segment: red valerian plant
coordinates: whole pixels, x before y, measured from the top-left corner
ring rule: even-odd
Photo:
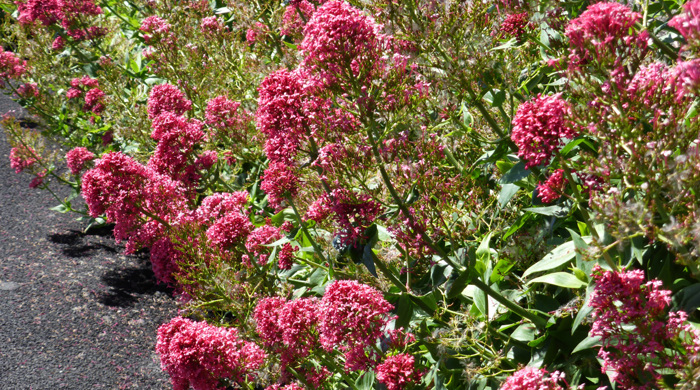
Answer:
[[[2,43],[0,78],[32,115],[42,131],[31,130],[31,121],[5,121],[11,144],[11,167],[31,174],[32,185],[47,189],[60,182],[83,194],[90,223],[113,223],[115,238],[126,241],[126,252],[148,249],[155,277],[180,297],[182,315],[160,329],[158,351],[175,387],[369,390],[494,388],[527,389],[676,387],[695,390],[700,373],[695,322],[700,269],[698,97],[700,89],[696,0],[682,6],[666,2],[660,11],[656,4],[521,2],[486,0],[463,2],[411,0],[243,2],[237,1],[113,2],[24,0],[21,4],[3,6]],[[59,211],[76,211],[70,197],[60,200]]]

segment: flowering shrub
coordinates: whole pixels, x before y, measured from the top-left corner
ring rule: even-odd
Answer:
[[[81,212],[86,222],[114,224],[115,239],[126,242],[126,253],[147,249],[155,277],[181,298],[181,315],[159,329],[157,350],[175,388],[356,389],[597,389],[696,388],[700,364],[697,316],[700,267],[700,147],[697,109],[700,88],[698,0],[680,6],[672,2],[527,2],[480,0],[466,2],[306,0],[282,1],[24,1],[1,6],[3,19],[0,81],[40,126],[35,130],[7,116],[2,121],[12,145],[9,164],[19,173],[31,175],[30,186],[47,189],[64,184],[73,190],[55,210]]]

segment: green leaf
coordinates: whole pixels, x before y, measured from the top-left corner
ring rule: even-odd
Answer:
[[[548,216],[563,217],[567,216],[571,206],[565,205],[553,205],[555,206],[524,208],[523,211],[527,211],[538,214]]]
[[[531,171],[525,168],[525,161],[520,161],[513,166],[507,173],[503,175],[499,181],[500,184],[508,184],[517,182],[524,179],[529,175],[530,175]]]
[[[573,241],[569,241],[563,244],[562,244],[555,248],[546,255],[538,262],[529,268],[524,272],[522,277],[525,278],[531,274],[554,269],[567,263],[575,257],[576,249],[575,243]],[[587,236],[584,240],[590,243],[592,238]]]
[[[589,262],[584,261],[581,253],[587,250],[589,246],[587,242],[577,233],[571,229],[567,228],[571,236],[575,246],[576,250],[575,254],[576,258],[576,266],[581,270],[587,275],[591,272],[593,266],[593,262],[587,261]],[[589,241],[593,239],[588,237]]]
[[[468,270],[459,274],[455,280],[450,284],[448,286],[447,291],[446,289],[447,298],[451,299],[456,297],[462,293],[465,289],[471,280],[473,273]]]
[[[362,263],[366,266],[368,270],[374,277],[378,277],[375,266],[374,261],[372,254],[372,250],[371,246],[367,245],[366,245],[364,249],[364,251],[362,259]]]
[[[583,340],[572,350],[571,354],[581,351],[593,348],[593,347],[600,346],[600,336],[591,337],[589,336]]]
[[[374,371],[367,371],[360,377],[356,381],[355,385],[358,390],[373,390],[375,381],[375,376]]]
[[[410,299],[408,295],[404,293],[399,298],[397,305],[397,318],[395,323],[395,327],[398,328],[402,327],[404,328],[408,328],[413,314],[413,304]]]
[[[571,274],[563,272],[554,272],[556,273],[547,274],[529,281],[527,284],[539,283],[543,283],[555,285],[560,287],[577,289],[587,285],[588,284],[580,280],[575,276]]]
[[[465,127],[470,128],[474,121],[472,116],[467,107],[465,103],[463,101],[461,110],[462,116],[462,121]]]
[[[513,339],[524,342],[529,342],[534,340],[537,332],[537,328],[532,324],[527,323],[520,325],[515,329],[511,335]]]
[[[572,336],[578,327],[588,315],[592,312],[593,309],[594,308],[588,305],[590,296],[594,290],[595,286],[596,285],[592,284],[587,287],[586,296],[582,305],[573,322],[571,332]]]
[[[503,44],[493,48],[488,51],[493,51],[506,50],[515,47],[517,44],[517,39],[515,38],[511,38],[511,39]]]
[[[501,191],[500,191],[498,199],[499,207],[502,208],[510,201],[520,188],[520,187],[514,184],[504,184]]]
[[[484,317],[484,318],[488,319],[488,299],[486,294],[483,290],[476,288],[473,295],[474,303],[479,311]]]
[[[562,150],[560,151],[561,155],[565,155],[571,151],[577,146],[582,143],[586,141],[584,138],[577,138],[566,144]]]
[[[286,220],[294,220],[294,216],[295,216],[293,209],[291,207],[283,210],[272,216],[270,219],[275,225],[280,225]]]
[[[72,210],[64,204],[61,204],[51,208],[49,209],[60,213],[66,213]]]
[[[490,283],[496,283],[504,279],[508,272],[516,263],[513,259],[503,258],[498,261],[493,270],[490,277]]]
[[[282,41],[287,47],[293,50],[297,50],[297,46],[296,44],[284,41]]]
[[[502,240],[504,241],[513,234],[515,233],[526,224],[529,220],[533,218],[533,214],[529,213],[528,213],[521,215],[511,226],[504,234]]]

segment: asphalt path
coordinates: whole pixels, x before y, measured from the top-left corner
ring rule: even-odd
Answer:
[[[49,209],[58,203],[48,192],[28,187],[32,177],[27,173],[17,174],[10,168],[9,157],[10,146],[4,133],[0,128],[0,390],[27,389],[171,389],[168,377],[160,368],[158,357],[154,351],[157,327],[177,315],[175,300],[168,290],[156,284],[146,255],[124,256],[122,246],[115,243],[109,228],[84,231],[86,223],[76,221],[77,214],[60,214]],[[0,94],[0,114],[20,108],[6,96]],[[16,111],[15,116],[27,118],[23,111]]]

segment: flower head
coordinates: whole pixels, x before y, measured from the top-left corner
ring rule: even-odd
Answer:
[[[513,128],[511,136],[512,141],[519,147],[518,155],[525,160],[527,168],[548,162],[555,150],[563,145],[562,138],[574,138],[576,133],[567,122],[566,117],[569,110],[569,104],[557,95],[548,96],[538,95],[535,99],[521,104],[513,120]]]
[[[364,347],[374,342],[381,334],[388,320],[386,314],[392,310],[393,306],[386,301],[381,292],[367,285],[351,280],[334,281],[328,286],[321,302],[319,324],[320,342],[323,347],[328,350],[344,346],[350,349],[354,347]]]
[[[203,322],[197,322],[177,316],[168,323],[159,327],[156,351],[160,356],[161,366],[170,376],[175,389],[188,389],[190,386],[196,390],[208,390],[218,388],[219,379],[226,378],[236,381],[243,381],[252,379],[255,371],[262,367],[265,357],[264,351],[254,343],[240,339],[236,329],[216,327]]]
[[[548,371],[528,366],[517,371],[504,382],[500,389],[501,390],[564,390],[564,387],[558,384],[558,381],[563,378],[563,374],[557,371],[554,372],[547,378]]]
[[[85,103],[83,109],[85,111],[90,111],[96,114],[99,114],[103,112],[105,108],[104,101],[105,97],[105,93],[101,90],[97,88],[93,88],[86,93],[85,98]]]
[[[16,173],[21,173],[25,169],[31,166],[37,162],[37,155],[36,151],[32,148],[24,145],[20,145],[12,148],[9,155],[11,168],[15,170]]]
[[[564,177],[564,169],[556,169],[544,183],[538,184],[537,188],[539,197],[543,203],[550,203],[560,198],[568,181]]]
[[[141,22],[140,30],[145,33],[144,36],[144,40],[149,43],[157,39],[168,38],[170,34],[171,25],[166,21],[160,17],[154,15],[146,18]]]
[[[633,32],[635,23],[643,17],[625,5],[614,2],[600,2],[590,6],[577,18],[570,21],[566,29],[566,35],[573,50],[569,58],[572,66],[577,67],[594,60],[604,64],[608,57],[613,64],[619,64],[620,59],[630,54],[632,49],[646,49],[648,33],[644,32],[638,34]]]
[[[679,31],[691,46],[697,47],[700,36],[700,1],[696,0],[692,0],[686,3],[683,6],[684,11],[671,19],[667,24]]]
[[[384,37],[380,33],[382,26],[376,23],[372,17],[366,15],[343,0],[333,0],[326,3],[317,9],[304,28],[304,39],[298,47],[304,57],[303,66],[312,69],[320,75],[326,82],[331,83],[339,77],[344,77],[345,71],[354,67],[355,73],[359,72],[363,66],[371,66],[378,58]]]
[[[294,197],[298,193],[300,181],[293,167],[287,165],[281,162],[271,162],[263,175],[263,179],[260,187],[268,196],[268,201],[271,206],[276,208],[280,208],[283,201],[289,196]]]
[[[519,40],[523,38],[522,37],[531,27],[529,20],[529,16],[527,12],[515,14],[510,14],[503,22],[500,27],[499,31],[501,35],[506,36],[510,36],[514,37]]]
[[[16,79],[23,75],[26,71],[26,61],[22,60],[13,53],[5,50],[0,46],[0,87],[4,86],[4,81],[1,79]]]
[[[78,175],[86,167],[87,163],[91,161],[95,158],[95,154],[83,147],[76,147],[68,152],[66,155],[67,166],[73,175]]]
[[[182,115],[191,109],[192,104],[178,88],[169,84],[162,84],[154,87],[150,92],[147,105],[149,118],[153,120],[162,112],[170,112],[178,115]]]
[[[26,83],[21,85],[21,86],[17,88],[17,95],[25,99],[33,97],[39,97],[39,91],[37,83]]]
[[[403,353],[388,357],[385,361],[376,367],[376,377],[379,382],[384,384],[388,390],[401,390],[412,384],[418,383],[422,377],[422,373],[415,368],[415,358],[409,354]]]
[[[239,212],[229,212],[219,219],[207,230],[206,234],[212,243],[216,244],[223,249],[229,249],[243,242],[254,227],[248,217]]]
[[[671,313],[666,317],[666,309],[671,303],[670,290],[663,290],[661,280],[646,281],[642,270],[614,272],[604,271],[596,264],[592,276],[597,284],[588,304],[594,308],[593,314],[594,322],[591,329],[591,336],[600,336],[602,345],[598,355],[603,361],[602,372],[611,371],[611,378],[625,389],[640,390],[649,390],[655,388],[662,375],[659,370],[667,368],[678,370],[689,365],[688,359],[700,353],[700,333],[694,329],[686,322],[687,316],[682,312]]]

